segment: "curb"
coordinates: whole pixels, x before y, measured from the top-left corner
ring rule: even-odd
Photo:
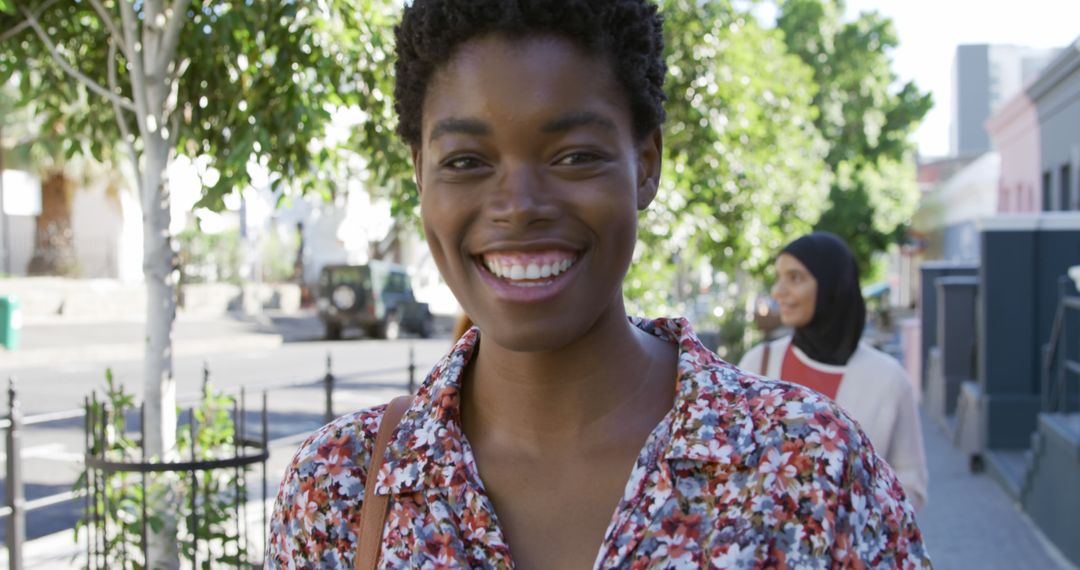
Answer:
[[[9,353],[0,352],[0,368],[21,368],[52,365],[59,363],[110,363],[142,360],[146,354],[143,342],[117,344],[89,345],[73,348],[49,348]],[[211,354],[243,350],[265,350],[281,347],[284,338],[278,334],[258,334],[246,333],[224,337],[175,340],[173,344],[173,357]]]

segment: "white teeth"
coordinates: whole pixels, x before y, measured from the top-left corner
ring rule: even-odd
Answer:
[[[544,279],[557,276],[567,271],[574,264],[575,260],[567,259],[543,265],[531,263],[525,266],[495,259],[484,259],[483,264],[491,273],[500,278],[514,281]],[[527,283],[518,283],[522,285],[535,285]]]

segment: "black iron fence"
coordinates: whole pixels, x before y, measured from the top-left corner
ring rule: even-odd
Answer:
[[[145,433],[145,402],[139,405],[139,439],[129,439],[128,407],[96,401],[96,394],[86,401],[85,470],[81,485],[90,491],[85,495],[83,525],[88,535],[86,549],[87,569],[145,568],[149,549],[149,530],[154,513],[150,511],[151,495],[164,496],[166,488],[184,498],[178,501],[156,501],[185,524],[185,543],[181,549],[192,568],[198,568],[200,556],[241,569],[249,562],[249,532],[245,529],[248,469],[261,464],[263,521],[266,520],[267,481],[266,462],[269,456],[267,416],[267,391],[262,392],[261,430],[259,438],[249,437],[246,396],[243,388],[239,397],[212,397],[208,384],[204,384],[204,407],[187,409],[186,437],[180,438],[177,455],[166,460],[147,456]],[[228,420],[225,438],[216,421],[222,413]],[[151,475],[165,478],[167,484],[158,484],[156,493]],[[199,434],[216,429],[217,436],[206,441]]]
[[[5,433],[5,498],[4,505],[0,507],[0,519],[6,519],[5,546],[8,553],[8,565],[11,570],[21,570],[26,531],[26,512],[63,503],[83,496],[83,492],[73,491],[38,498],[30,501],[26,500],[22,474],[21,448],[22,430],[30,426],[62,421],[82,417],[83,410],[74,410],[23,416],[16,394],[14,379],[9,379],[8,392],[8,408],[6,417],[0,418],[0,429]]]
[[[416,387],[415,350],[410,346],[407,365],[342,374],[333,373],[331,355],[327,353],[325,374],[316,380],[253,384],[219,393],[233,398],[237,408],[233,415],[238,431],[233,456],[214,459],[199,459],[194,444],[188,451],[188,461],[148,462],[143,451],[137,460],[112,460],[104,454],[105,447],[96,444],[108,419],[96,411],[91,400],[83,408],[23,416],[14,378],[9,378],[7,415],[0,418],[0,427],[5,437],[5,498],[0,510],[0,519],[6,522],[5,543],[9,570],[22,570],[26,537],[26,517],[29,512],[83,498],[85,512],[100,514],[98,506],[105,506],[106,489],[103,485],[108,474],[131,473],[142,478],[151,473],[173,472],[186,474],[193,481],[192,489],[199,489],[199,475],[207,471],[245,469],[256,464],[262,464],[262,526],[265,534],[267,489],[266,462],[273,442],[268,439],[269,429],[266,403],[268,393],[279,390],[320,387],[324,390],[324,421],[335,419],[334,395],[337,390],[365,387],[365,381],[375,377],[406,373],[404,387],[412,394]],[[22,433],[27,427],[82,418],[85,422],[86,468],[86,484],[80,488],[27,501],[22,469]],[[88,530],[87,563],[90,568],[110,567],[106,557],[102,556],[108,542],[107,529]],[[250,391],[262,394],[261,429],[257,435],[247,431],[245,397]],[[193,410],[189,408],[187,416],[192,436],[197,432]],[[190,510],[198,515],[199,505],[192,494]],[[141,528],[142,556],[146,547],[145,528]],[[189,551],[196,557],[200,546],[195,542]],[[204,392],[210,370],[204,366]],[[236,487],[245,485],[238,475],[233,480]],[[238,500],[244,497],[244,491],[232,495]],[[139,424],[141,431],[143,411],[140,405]],[[140,448],[145,440],[141,433],[138,441]],[[195,520],[190,523],[197,527],[201,522]],[[180,401],[190,401],[196,398],[184,398]]]

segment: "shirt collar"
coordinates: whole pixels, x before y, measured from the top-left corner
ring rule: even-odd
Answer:
[[[684,318],[662,318],[653,320],[631,317],[630,322],[649,334],[678,345],[677,392],[673,409],[663,421],[672,423],[669,442],[662,443],[665,460],[689,460],[705,462],[730,462],[734,449],[742,452],[749,443],[749,414],[731,414],[730,410],[745,409],[737,400],[741,400],[741,390],[736,389],[743,374],[705,347]],[[461,337],[450,351],[429,373],[391,439],[385,453],[385,462],[378,475],[377,490],[378,494],[415,492],[427,488],[445,488],[466,478],[465,454],[459,414],[462,371],[470,361],[479,338],[479,330],[474,327]]]

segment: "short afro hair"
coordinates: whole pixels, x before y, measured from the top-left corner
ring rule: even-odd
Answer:
[[[495,33],[522,38],[534,35],[552,35],[566,38],[591,53],[610,58],[616,78],[621,82],[631,108],[635,136],[644,136],[662,124],[665,118],[663,85],[666,73],[663,51],[662,19],[655,4],[648,0],[415,0],[404,9],[402,20],[395,30],[397,59],[396,63],[395,106],[399,119],[398,133],[410,146],[421,143],[422,106],[432,74],[450,59],[460,45],[479,36]]]

